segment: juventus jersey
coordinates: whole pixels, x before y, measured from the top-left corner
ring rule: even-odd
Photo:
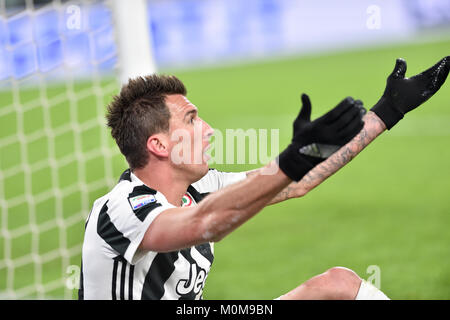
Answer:
[[[161,212],[175,206],[169,203],[163,194],[147,186],[128,169],[122,175],[118,183],[109,193],[95,201],[86,222],[84,241],[82,251],[82,270],[80,280],[79,299],[130,299],[151,299],[155,300],[166,299],[202,299],[203,288],[213,261],[213,243],[206,243],[182,250],[170,252],[161,252],[143,251],[138,248],[148,227]],[[211,169],[204,177],[189,187],[182,200],[182,206],[195,205],[208,194],[245,178],[245,173],[227,173]]]

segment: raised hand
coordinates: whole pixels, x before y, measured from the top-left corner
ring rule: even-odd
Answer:
[[[406,61],[400,58],[396,60],[396,64],[394,69],[387,79],[387,84],[384,92],[382,96],[375,106],[371,109],[385,124],[388,129],[390,129],[403,118],[406,113],[418,107],[434,95],[438,91],[445,81],[448,75],[450,68],[450,56],[447,56],[430,68],[421,73],[409,78],[405,78],[407,67]]]
[[[293,137],[291,143],[278,157],[278,163],[281,170],[294,181],[298,181],[312,168],[319,163],[323,161],[358,134],[364,125],[362,117],[366,113],[361,101],[348,97],[340,102],[337,106],[324,115],[312,121],[310,120],[311,112],[311,103],[309,98],[306,94],[302,94],[302,101],[303,104],[299,114],[293,124]]]

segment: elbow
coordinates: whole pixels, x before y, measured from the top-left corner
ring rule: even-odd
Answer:
[[[226,233],[217,233],[211,232],[207,230],[202,236],[202,237],[204,240],[204,242],[212,242],[216,243],[222,240],[226,235]]]
[[[241,221],[239,212],[233,211],[234,212],[224,211],[212,211],[207,214],[203,215],[201,222],[198,223],[198,237],[202,239],[204,243],[205,242],[219,242],[235,229],[242,223]]]
[[[222,240],[226,235],[227,233],[224,227],[220,226],[219,222],[215,221],[209,216],[204,218],[200,224],[200,226],[197,230],[199,231],[198,238],[200,238],[202,242],[218,242]]]

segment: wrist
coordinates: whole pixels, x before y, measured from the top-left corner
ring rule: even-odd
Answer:
[[[283,172],[287,176],[294,181],[300,181],[304,175],[314,167],[299,151],[300,146],[292,143],[277,157],[277,162],[279,167]]]
[[[385,124],[387,129],[389,130],[403,118],[404,114],[400,111],[394,107],[390,101],[384,97],[382,97],[370,110],[376,114]]]

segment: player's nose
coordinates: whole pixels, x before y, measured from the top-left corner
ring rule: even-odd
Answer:
[[[207,122],[202,119],[203,131],[203,136],[205,139],[209,139],[214,133],[214,129],[212,129],[212,128]]]

